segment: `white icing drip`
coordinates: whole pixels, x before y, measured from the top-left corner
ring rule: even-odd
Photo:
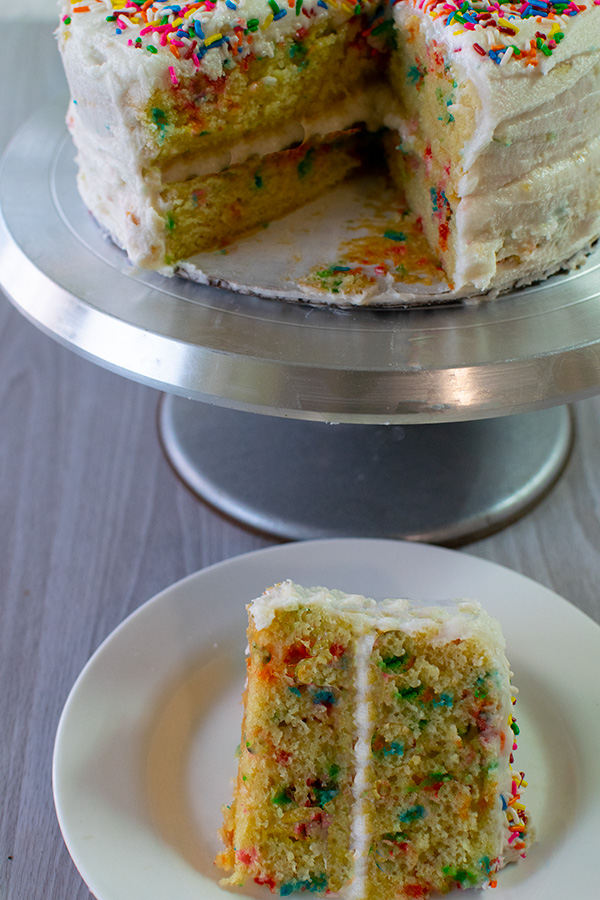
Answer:
[[[354,858],[354,878],[344,894],[350,900],[358,900],[363,897],[366,873],[366,867],[369,845],[369,833],[367,825],[367,802],[364,795],[368,787],[368,768],[371,752],[370,748],[371,736],[371,720],[370,683],[369,679],[370,663],[375,637],[375,632],[365,634],[358,638],[356,648],[356,683],[357,687],[355,719],[357,738],[354,749],[356,770],[353,788],[354,803],[352,810],[351,833],[351,847]]]

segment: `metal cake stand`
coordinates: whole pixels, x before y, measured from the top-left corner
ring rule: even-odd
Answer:
[[[573,436],[567,403],[600,392],[600,254],[594,254],[582,269],[488,303],[395,310],[321,308],[245,295],[134,269],[103,235],[80,201],[75,187],[74,151],[64,129],[62,107],[42,111],[19,132],[6,153],[0,174],[0,282],[16,306],[43,331],[98,364],[165,392],[160,409],[160,432],[167,456],[189,486],[215,507],[247,525],[283,538],[356,535],[397,537],[455,544],[494,530],[524,513],[552,487],[567,461]]]

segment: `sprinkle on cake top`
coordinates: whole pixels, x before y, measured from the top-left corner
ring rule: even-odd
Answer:
[[[77,17],[89,14],[106,20],[108,31],[132,48],[155,54],[169,54],[173,64],[170,70],[172,83],[177,87],[177,61],[190,61],[196,70],[206,71],[211,77],[219,77],[227,67],[249,55],[272,56],[274,44],[288,37],[296,38],[321,19],[341,23],[364,13],[368,15],[364,36],[376,51],[385,48],[392,25],[383,5],[378,6],[374,0],[201,0],[179,3],[172,0],[88,0],[84,3],[74,0],[63,0],[70,11],[62,17],[62,26],[68,28]]]
[[[520,2],[499,2],[492,0],[398,0],[379,5],[371,0],[200,0],[182,3],[166,0],[64,0],[71,10],[61,20],[68,27],[74,17],[91,13],[105,16],[107,27],[116,35],[122,35],[129,46],[154,54],[169,53],[175,60],[190,60],[196,69],[214,68],[216,51],[219,55],[219,69],[227,60],[234,61],[252,53],[265,54],[269,43],[302,29],[321,17],[343,21],[366,12],[370,17],[367,36],[377,50],[384,45],[389,22],[388,9],[412,6],[415,12],[440,25],[452,44],[467,39],[465,49],[481,59],[488,59],[500,67],[515,61],[527,67],[536,67],[539,60],[552,55],[564,38],[573,18],[600,6],[600,0],[587,0],[579,4],[572,0],[524,0]],[[170,72],[173,83],[177,87],[176,66],[172,66]]]
[[[408,5],[428,16],[431,20],[440,24],[457,51],[457,42],[451,40],[466,41],[467,48],[482,58],[489,57],[496,65],[503,66],[512,61],[517,61],[527,67],[536,67],[540,59],[551,57],[564,38],[574,17],[587,12],[600,5],[600,0],[587,0],[579,5],[572,0],[525,0],[521,2],[498,2],[494,0],[401,0],[394,0],[394,6]]]

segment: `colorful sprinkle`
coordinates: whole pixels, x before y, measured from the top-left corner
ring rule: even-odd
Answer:
[[[227,19],[219,17],[220,33],[210,34],[211,17],[206,15],[217,9],[219,4],[213,0],[195,0],[191,2],[175,3],[170,0],[94,0],[94,3],[81,4],[80,0],[73,0],[72,13],[82,14],[100,12],[108,25],[113,28],[116,35],[127,35],[127,45],[136,48],[143,48],[154,54],[166,50],[177,59],[189,60],[197,70],[206,52],[219,50],[223,63],[253,53],[252,35],[259,30],[267,30],[272,23],[282,21],[292,9],[297,17],[303,13],[308,17],[328,15],[331,4],[337,10],[343,8],[349,17],[363,12],[360,2],[351,5],[344,0],[289,0],[285,3],[274,0],[264,0],[264,12],[246,20],[236,0],[221,0],[224,7],[236,14]],[[170,66],[169,73],[173,87],[179,87],[179,76],[172,73]],[[71,16],[64,16],[62,22],[65,27],[71,24]],[[115,11],[106,16],[106,7]],[[379,48],[373,47],[374,52],[379,52]]]
[[[281,787],[273,796],[272,799],[272,803],[277,806],[289,806],[293,801],[293,791],[289,788],[285,788]]]
[[[451,28],[454,35],[469,32],[478,38],[470,45],[474,52],[483,58],[487,57],[498,66],[503,66],[514,60],[525,66],[537,66],[539,57],[550,57],[558,44],[557,34],[565,35],[560,29],[565,16],[571,17],[587,12],[587,5],[557,0],[530,0],[520,3],[516,2],[491,0],[419,0],[393,0],[394,4],[406,3],[423,10],[433,19],[443,18],[445,25]],[[543,29],[527,35],[523,33],[523,26],[528,20],[532,20]],[[419,70],[415,67],[407,73],[410,80],[418,85]],[[594,5],[600,5],[600,0],[593,0]]]
[[[400,813],[398,817],[401,822],[405,823],[409,823],[426,817],[427,813],[425,809],[422,805],[418,804],[418,805],[411,807]]]
[[[283,0],[264,0],[264,13],[246,21],[236,0],[219,0],[234,14],[226,25],[227,33],[205,34],[210,27],[209,13],[218,8],[214,0],[175,3],[170,0],[111,0],[91,4],[73,0],[72,13],[82,15],[95,12],[100,14],[117,35],[125,35],[127,44],[135,49],[142,47],[154,54],[166,51],[177,59],[188,60],[197,70],[206,52],[219,52],[223,60],[243,57],[253,52],[252,35],[285,18],[292,10],[296,17],[303,14],[309,19],[316,15],[328,15],[331,8],[350,17],[364,14],[362,3],[355,0],[287,0],[288,11]],[[502,67],[515,61],[526,67],[538,65],[538,61],[551,56],[564,36],[565,21],[600,5],[600,0],[580,4],[565,0],[454,0],[391,0],[392,5],[407,3],[419,8],[433,20],[441,18],[454,35],[469,33],[469,41],[463,49]],[[369,37],[390,26],[390,22],[381,22],[381,10],[377,10],[363,34]],[[408,73],[407,78],[419,89],[426,72],[415,65]],[[522,27],[529,19],[539,26],[537,31]],[[373,53],[385,49],[385,41],[381,47],[372,41]],[[65,28],[71,24],[71,15],[62,18]],[[180,82],[170,73],[173,86],[178,87]],[[115,11],[106,16],[106,7]]]
[[[330,706],[335,705],[336,701],[336,697],[334,693],[330,690],[324,689],[319,689],[314,693],[313,698],[313,704],[321,704],[326,706]]]

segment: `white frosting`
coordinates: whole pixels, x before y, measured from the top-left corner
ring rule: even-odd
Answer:
[[[454,280],[459,285],[472,283],[477,287],[486,288],[496,273],[497,262],[511,255],[511,246],[520,247],[531,241],[540,240],[530,273],[523,272],[522,276],[550,268],[554,262],[568,259],[592,241],[600,232],[600,209],[596,174],[600,169],[600,136],[596,136],[570,158],[565,158],[546,166],[536,166],[526,175],[492,192],[468,196],[461,201],[456,214],[457,233],[460,244],[471,248],[470,254],[460,254]],[[502,237],[510,234],[510,242]],[[498,287],[504,286],[497,278]],[[512,276],[507,273],[509,283]]]
[[[490,644],[490,635],[495,646],[504,649],[505,643],[499,624],[483,610],[480,604],[474,601],[461,599],[457,600],[442,599],[433,606],[406,599],[387,599],[380,601],[360,595],[350,594],[321,587],[306,588],[287,580],[268,590],[248,606],[248,612],[256,629],[260,631],[271,624],[277,610],[284,609],[295,610],[307,605],[317,608],[324,608],[330,611],[359,613],[365,618],[362,627],[376,633],[398,630],[411,635],[429,632],[429,639],[438,644],[447,643],[457,639],[466,639],[475,635]]]
[[[348,900],[360,900],[364,895],[367,857],[370,839],[367,820],[367,802],[365,796],[368,786],[368,766],[371,754],[371,726],[372,714],[370,701],[369,664],[375,638],[375,632],[363,634],[357,641],[355,657],[356,673],[356,708],[355,717],[357,738],[354,749],[356,772],[353,785],[354,804],[352,813],[351,832],[351,848],[354,858],[354,878],[347,890]]]
[[[228,0],[219,0],[193,12],[182,21],[187,34],[176,38],[182,42],[179,59],[160,44],[162,22],[165,15],[171,23],[182,20],[175,8],[187,6],[184,0],[169,5],[158,0],[156,17],[157,31],[142,21],[138,24],[126,15],[121,15],[115,23],[106,21],[107,16],[118,16],[120,10],[127,10],[128,4],[119,0],[89,0],[85,5],[76,0],[59,0],[62,24],[60,40],[66,44],[73,37],[81,46],[79,51],[84,59],[84,46],[88,48],[86,61],[98,65],[110,64],[125,80],[139,82],[141,89],[150,82],[163,85],[166,65],[173,69],[176,77],[186,77],[200,71],[214,81],[226,73],[228,65],[251,54],[261,57],[273,57],[275,46],[288,36],[295,35],[299,30],[323,21],[329,22],[335,27],[355,15],[355,3],[327,3],[317,0],[302,0],[299,10],[289,8],[287,2],[274,5],[286,14],[275,19],[272,6],[265,0]],[[184,57],[195,40],[196,60]],[[368,0],[361,5],[366,10],[376,10],[375,0]],[[90,6],[89,12],[74,13],[73,8]],[[133,48],[129,42],[139,38],[141,49]],[[198,38],[194,30],[196,22],[204,38]],[[254,22],[258,25],[249,29],[245,24]],[[155,48],[156,54],[146,50],[149,46]],[[70,22],[64,24],[64,17],[70,18]],[[222,36],[232,40],[221,41]],[[139,60],[143,53],[143,65]]]
[[[306,588],[294,583],[289,579],[268,590],[248,606],[248,613],[255,627],[259,631],[269,626],[273,620],[277,610],[284,609],[295,610],[310,603],[311,607],[318,607],[337,610],[341,612],[350,611],[367,615],[377,607],[376,600],[359,595],[347,594],[341,591],[331,591],[322,587]]]
[[[292,8],[287,3],[264,0],[217,0],[204,5],[178,0],[171,3],[159,0],[150,8],[148,20],[144,22],[127,0],[58,0],[62,20],[71,18],[62,28],[65,38],[73,31],[84,35],[88,46],[93,47],[97,63],[120,53],[121,70],[135,73],[140,50],[131,48],[130,42],[138,41],[144,53],[144,68],[164,75],[165,55],[176,74],[189,75],[199,69],[213,79],[220,77],[228,63],[234,63],[251,53],[258,56],[273,56],[274,48],[284,37],[295,35],[300,28],[327,20],[333,27],[355,16],[356,4],[339,0],[303,0]],[[537,53],[537,72],[545,75],[577,54],[596,54],[600,45],[600,12],[592,0],[588,0],[583,11],[573,17],[568,11],[548,18],[545,14],[520,16],[507,2],[493,7],[495,20],[504,15],[503,23],[514,33],[502,34],[498,27],[486,27],[480,22],[469,30],[447,12],[453,8],[460,13],[461,2],[441,6],[422,0],[397,0],[392,6],[395,20],[399,23],[416,14],[431,37],[452,54],[459,54],[467,76],[483,86],[488,79],[506,84],[506,79],[524,75],[530,80],[532,70],[521,65],[507,65],[514,53],[512,49],[505,63],[498,65],[487,55],[490,49],[501,46],[526,50],[537,35],[560,31],[566,38],[554,46],[550,54]],[[181,30],[170,36],[179,41],[179,59],[168,53],[168,43],[160,45],[164,19],[170,24],[181,22]],[[501,107],[509,108],[513,100],[509,92],[496,97],[490,113],[492,118]],[[359,3],[361,12],[374,12],[379,5],[374,0]],[[489,7],[486,1],[481,0],[476,8],[483,11]],[[148,45],[158,50],[149,60]],[[476,43],[484,52],[483,57],[472,48]],[[72,13],[88,6],[89,12]],[[518,102],[527,106],[527,99],[523,96]],[[257,23],[251,29],[246,26],[251,22]],[[532,95],[531,106],[538,105]],[[188,53],[196,50],[194,60]],[[107,22],[107,16],[116,20]]]

